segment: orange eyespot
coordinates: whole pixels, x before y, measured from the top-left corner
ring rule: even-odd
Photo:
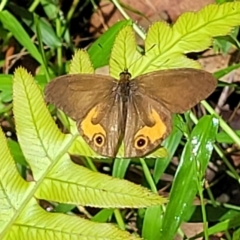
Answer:
[[[145,148],[148,144],[148,142],[149,142],[147,137],[142,136],[138,136],[135,140],[134,146],[136,149],[141,150]]]
[[[105,137],[101,134],[95,134],[93,138],[94,144],[98,147],[102,147],[104,145],[105,141]]]

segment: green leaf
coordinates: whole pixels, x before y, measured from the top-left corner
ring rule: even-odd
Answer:
[[[217,142],[222,143],[233,144],[234,142],[232,138],[225,132],[222,131],[218,133],[216,137]],[[240,130],[236,130],[235,132],[240,138]]]
[[[131,161],[131,159],[115,159],[113,166],[112,175],[112,176],[120,178],[124,178],[124,177]]]
[[[131,70],[133,65],[137,60],[142,59],[142,55],[137,51],[137,47],[135,38],[135,34],[132,27],[130,26],[126,26],[119,32],[115,40],[111,54],[110,63],[109,61],[110,67],[110,75],[114,77],[115,79],[119,79],[119,74],[125,70],[127,68],[132,75],[135,72]]]
[[[13,35],[22,46],[25,47],[32,56],[34,58],[41,64],[42,64],[42,59],[41,55],[36,47],[33,43],[31,39],[27,33],[21,25],[17,20],[12,14],[5,10],[1,12],[0,13],[0,19],[4,25]]]
[[[102,210],[95,215],[95,216],[91,218],[92,221],[101,222],[105,222],[111,217],[114,212],[114,209],[104,209]]]
[[[39,23],[39,27],[41,32],[42,40],[48,47],[52,48],[56,48],[61,46],[62,45],[61,41],[54,31],[51,25],[43,18],[40,18],[38,15]],[[11,2],[10,2],[8,6],[9,6],[11,10],[15,15],[15,16],[19,16],[24,23],[36,34],[36,27],[34,23],[34,14],[28,11],[24,8]]]
[[[94,69],[99,68],[108,64],[113,45],[117,34],[118,34],[120,30],[126,26],[132,26],[132,21],[128,20],[123,20],[121,21],[120,21],[115,24],[105,32],[92,44],[88,50]]]
[[[179,121],[177,117],[175,115],[174,120],[174,126],[172,131],[169,137],[164,141],[162,145],[166,148],[169,154],[166,156],[165,157],[156,159],[154,167],[154,171],[153,176],[155,183],[157,183],[169,164],[181,140],[183,134],[182,133],[177,126],[178,121]]]
[[[71,62],[70,66],[70,70],[69,72],[70,74],[85,73],[94,73],[94,69],[88,53],[86,51],[82,50],[77,50],[74,55]]]
[[[211,116],[205,116],[200,119],[198,123],[193,130],[189,139],[184,149],[181,157],[180,162],[173,184],[170,195],[169,200],[163,222],[162,231],[162,237],[166,240],[172,240],[177,230],[187,213],[191,208],[193,200],[197,192],[197,182],[202,179],[213,150],[213,146],[218,128],[219,122],[217,119]]]
[[[136,236],[131,235],[127,232],[119,229],[112,225],[103,223],[97,223],[93,222],[74,216],[56,213],[51,213],[47,212],[38,205],[36,199],[32,198],[23,210],[20,216],[16,220],[14,225],[10,228],[5,236],[0,238],[5,240],[12,239],[18,240],[23,239],[30,240],[37,237],[37,239],[64,239],[68,240],[73,239],[102,239],[110,240],[115,239],[141,239]]]
[[[2,91],[1,96],[2,103],[3,102],[10,102],[12,99],[12,75],[8,74],[0,74],[0,91]]]
[[[10,150],[11,153],[14,158],[15,162],[16,162],[24,166],[28,166],[28,165],[24,157],[21,149],[18,143],[18,142],[11,140],[13,139],[8,139],[8,143]]]
[[[60,8],[60,1],[58,0],[50,0],[52,1],[46,0],[40,0],[40,2],[46,14],[50,20],[56,19],[58,16]]]
[[[208,228],[208,235],[216,234],[217,233],[228,230],[229,229],[235,228],[240,226],[240,214],[237,215],[232,217],[226,220],[216,224],[213,226]],[[196,235],[196,237],[199,237],[203,235],[201,232],[200,234]]]
[[[233,27],[239,25],[240,6],[239,2],[233,2],[220,5],[214,4],[209,5],[197,12],[188,12],[181,15],[173,26],[171,26],[164,22],[155,22],[149,29],[145,42],[145,49],[147,61],[144,61],[144,66],[142,63],[140,69],[136,74],[148,72],[159,69],[187,67],[196,68],[200,68],[200,65],[195,61],[186,58],[183,54],[202,51],[206,49],[211,45],[213,37],[227,35]]]
[[[152,240],[161,239],[160,236],[160,232],[162,221],[161,214],[162,216],[162,210],[160,206],[155,206],[147,209],[145,213],[142,231],[142,235],[144,238],[145,239]],[[150,219],[151,219],[151,221],[147,220]]]
[[[59,131],[56,125],[53,121],[46,107],[43,99],[40,90],[34,82],[34,80],[31,75],[26,72],[23,68],[18,68],[15,72],[14,76],[13,91],[13,107],[16,124],[16,129],[19,143],[20,143],[22,151],[32,170],[36,181],[42,178],[48,168],[50,167],[55,156],[68,146],[68,141],[73,141],[73,137],[64,134]],[[55,145],[49,145],[49,141],[53,143]]]
[[[15,163],[12,157],[8,147],[7,142],[1,128],[0,129],[0,143],[1,147],[0,156],[1,165],[0,172],[0,206],[1,204],[0,213],[0,238],[3,239],[3,237],[6,232],[10,228],[13,223],[14,219],[19,215],[23,207],[27,200],[29,194],[32,190],[34,186],[34,182],[30,183],[21,178],[16,168]]]

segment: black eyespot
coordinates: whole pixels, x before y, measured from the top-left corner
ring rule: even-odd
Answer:
[[[95,139],[98,144],[101,144],[103,141],[102,137],[100,136]]]
[[[145,139],[140,138],[137,142],[138,147],[140,147],[144,146],[146,142]]]
[[[140,149],[138,150],[145,148],[147,146],[148,142],[148,138],[147,138],[143,136],[140,136],[136,138],[135,141],[135,145],[134,143],[135,148]]]
[[[94,142],[98,147],[102,147],[104,145],[105,141],[105,137],[101,134],[96,134],[94,137]]]

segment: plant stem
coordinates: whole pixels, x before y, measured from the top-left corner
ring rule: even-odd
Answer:
[[[149,185],[151,189],[154,193],[157,193],[158,192],[153,179],[146,163],[144,159],[142,158],[140,158],[140,162],[142,166],[144,174]]]
[[[32,12],[36,9],[40,2],[40,0],[37,0],[33,1],[33,2],[29,8],[27,9],[31,12]]]
[[[231,127],[220,117],[208,103],[205,100],[201,102],[204,107],[205,107],[208,112],[214,115],[219,119],[221,128],[227,133],[238,146],[240,146],[240,139],[239,137]]]
[[[58,47],[57,48],[57,55],[58,71],[58,75],[61,75],[63,67],[62,60],[62,45]],[[61,28],[61,22],[59,18],[57,18],[56,21],[56,32],[58,37],[61,38],[62,29]]]
[[[112,1],[115,6],[120,12],[124,17],[125,19],[129,20],[131,19],[122,7],[117,0],[112,0]],[[145,34],[137,24],[133,23],[133,27],[137,34],[144,40],[145,40],[146,36]]]
[[[7,0],[2,0],[0,4],[0,11],[2,11],[7,3],[9,1]]]

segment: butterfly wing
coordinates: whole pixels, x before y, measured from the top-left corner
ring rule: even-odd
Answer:
[[[77,121],[77,126],[80,133],[88,144],[98,153],[105,156],[115,156],[118,146],[118,144],[122,128],[121,112],[121,104],[117,101],[116,94],[117,81],[108,76],[93,74],[75,74],[71,75],[66,75],[56,78],[47,85],[45,89],[45,97],[46,101],[54,104],[58,108],[64,111],[68,116]]]
[[[202,70],[186,68],[176,69],[158,71],[146,74],[139,76],[136,80],[138,84],[139,91],[160,102],[165,106],[173,113],[183,113],[191,108],[197,104],[197,103],[206,98],[213,92],[217,85],[217,81],[212,74]]]
[[[124,140],[124,157],[139,157],[143,156],[152,151],[157,147],[170,132],[172,128],[171,116],[171,112],[167,108],[157,101],[142,93],[137,91],[131,93],[129,98],[127,116],[125,129]]]
[[[157,71],[142,75],[133,80],[129,100],[124,139],[125,157],[136,157],[143,156],[152,151],[166,138],[171,131],[172,127],[171,117],[171,113],[182,113],[188,110],[199,102],[210,95],[214,90],[217,84],[216,79],[209,73],[202,70],[193,69],[189,69],[176,69]]]

